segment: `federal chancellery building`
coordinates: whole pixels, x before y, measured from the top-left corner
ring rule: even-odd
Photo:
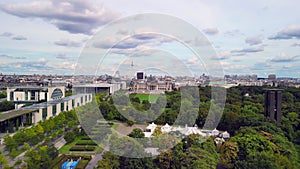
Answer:
[[[65,97],[65,91],[64,87],[18,87],[7,89],[7,101],[13,101],[16,105],[16,109],[0,113],[0,137],[7,133],[12,133],[16,131],[19,127],[28,126],[35,124],[41,121],[46,120],[57,115],[62,112],[71,110],[75,108],[86,104],[92,101],[92,94],[86,93],[82,94],[78,94],[67,97]],[[33,103],[24,107],[21,106],[29,103]]]
[[[64,86],[46,87],[32,86],[34,87],[21,87],[7,88],[7,101],[11,101],[15,103],[17,109],[27,104],[51,101],[60,99],[65,97],[65,88]]]

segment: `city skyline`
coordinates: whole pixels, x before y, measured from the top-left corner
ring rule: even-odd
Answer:
[[[175,3],[168,0],[163,2],[153,1],[147,1],[142,3],[138,1],[121,2],[105,1],[85,1],[81,0],[71,1],[67,0],[61,1],[54,0],[38,1],[25,0],[19,1],[11,1],[5,0],[0,3],[0,18],[4,23],[0,29],[0,72],[4,74],[55,74],[68,75],[73,74],[79,55],[90,38],[107,24],[120,18],[141,13],[158,13],[170,15],[181,19],[193,25],[205,35],[216,51],[217,56],[210,58],[219,60],[224,70],[224,74],[256,74],[260,77],[266,77],[270,74],[275,74],[279,77],[300,77],[299,59],[300,42],[300,26],[298,22],[300,17],[297,13],[297,2],[290,0],[284,2],[272,0],[244,2],[232,1],[205,2],[192,0],[188,3],[184,1],[177,1],[173,9],[169,5]],[[157,49],[168,49],[181,56],[182,63],[191,67],[196,67],[200,64],[195,64],[195,59],[179,49],[173,49],[177,46],[168,39],[154,36],[150,37],[140,36],[129,39],[131,43],[120,44],[116,47],[118,54],[125,55],[138,50],[143,51],[149,47]],[[99,74],[114,72],[116,65],[112,64],[105,67],[106,71]],[[98,45],[102,46],[109,46],[114,41],[105,40]],[[193,70],[200,75],[205,71],[198,69]],[[123,64],[131,66],[132,58]],[[119,29],[120,33],[127,34],[126,29]],[[140,39],[150,40],[146,44]],[[163,55],[157,55],[157,59]]]

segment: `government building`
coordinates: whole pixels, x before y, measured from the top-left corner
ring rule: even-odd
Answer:
[[[10,101],[14,102],[15,106],[16,109],[21,107],[27,104],[31,104],[56,100],[60,99],[65,97],[65,88],[64,86],[50,87],[45,87],[34,86],[30,87],[19,87],[7,88],[7,101]]]
[[[130,91],[134,93],[156,94],[162,94],[166,92],[164,91],[172,91],[174,88],[174,83],[172,78],[170,77],[158,78],[154,76],[152,76],[146,77],[144,72],[137,72],[136,77],[132,79],[130,86],[131,86]]]

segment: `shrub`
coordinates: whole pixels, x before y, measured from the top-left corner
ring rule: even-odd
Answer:
[[[75,139],[75,134],[72,132],[67,132],[64,137],[64,138],[68,144],[69,143],[70,143],[74,141]]]

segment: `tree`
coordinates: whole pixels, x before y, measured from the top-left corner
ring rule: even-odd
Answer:
[[[122,166],[122,168],[127,169],[145,169],[145,168],[149,169],[153,168],[153,163],[151,158],[134,158],[122,157],[121,155],[120,160],[120,166]]]
[[[30,150],[30,145],[26,142],[24,142],[23,147],[23,149],[27,151]]]
[[[59,154],[59,152],[53,144],[49,146],[47,152],[48,155],[51,159],[55,159]]]
[[[279,135],[273,135],[269,133],[260,131],[259,133],[251,128],[247,127],[241,129],[238,134],[231,138],[230,137],[230,142],[236,142],[238,146],[238,153],[237,151],[238,156],[235,158],[233,166],[236,168],[293,168],[289,166],[294,166],[294,168],[299,168],[299,164],[297,151],[292,143],[287,140],[286,138]],[[226,158],[226,153],[233,154],[230,156],[235,157],[235,151],[229,153],[230,151],[223,150],[222,158],[223,162],[229,162],[230,166],[232,166],[232,160],[230,158]],[[232,144],[233,149],[237,149]]]
[[[135,122],[131,120],[127,120],[126,122],[128,126],[133,126]]]
[[[184,167],[192,169],[195,168],[216,168],[217,162],[218,164],[219,159],[216,158],[207,151],[201,148],[197,147],[191,147],[189,148],[188,148],[184,155],[183,162],[182,160],[181,166]]]
[[[69,143],[70,143],[74,141],[75,139],[75,134],[72,132],[67,132],[64,137],[64,138],[68,144]]]
[[[17,144],[15,140],[9,135],[5,135],[4,137],[4,141],[6,146],[6,149],[10,151],[10,152],[14,149],[16,149],[18,145]]]
[[[7,161],[7,160],[2,153],[1,151],[0,154],[0,167],[6,163]]]
[[[138,142],[134,139],[130,137],[126,136],[119,138],[117,135],[113,134],[110,139],[110,151],[121,156],[136,158],[142,157],[146,154],[145,153],[143,146]]]
[[[42,125],[38,124],[39,125],[34,126],[35,132],[38,133],[36,134],[40,136],[44,135],[44,131],[45,131]]]
[[[30,150],[25,153],[25,157],[27,157],[27,159],[26,161],[28,169],[41,169],[48,168],[51,163],[51,159],[48,154],[48,147],[46,146],[42,146],[35,150],[32,149]]]
[[[0,94],[0,98],[6,98],[7,96],[7,95],[6,91],[1,91]]]
[[[165,151],[165,152],[160,154],[160,156],[159,154],[155,160],[154,158],[154,164],[156,168],[165,169],[175,168],[177,167],[171,164],[174,162],[174,158],[175,158],[171,150],[167,150],[169,151]]]
[[[120,165],[119,158],[118,156],[110,152],[105,152],[102,157],[104,158],[98,162],[98,169],[119,169]]]
[[[14,103],[10,101],[2,101],[4,102],[0,102],[0,109],[1,113],[2,111],[6,111],[14,109],[15,107]]]
[[[152,135],[152,136],[156,137],[162,134],[161,127],[156,127]]]
[[[226,168],[233,168],[234,166],[234,162],[238,157],[238,146],[236,142],[227,141],[222,145],[221,149],[220,154],[221,152],[221,161],[222,165]]]
[[[128,134],[129,137],[138,138],[144,138],[145,136],[145,135],[141,129],[139,128],[135,128],[135,130],[134,128],[132,132]]]

